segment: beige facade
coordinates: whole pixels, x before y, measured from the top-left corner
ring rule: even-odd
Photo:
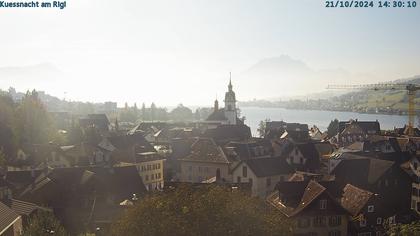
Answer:
[[[287,180],[290,176],[289,174],[260,177],[256,176],[256,174],[243,162],[232,171],[233,183],[251,183],[252,189],[252,196],[258,196],[263,198],[267,196],[272,193],[277,183],[281,181]]]
[[[154,190],[158,189],[162,189],[164,185],[164,174],[163,169],[164,161],[165,160],[161,159],[160,160],[156,160],[144,161],[137,163],[136,162],[137,169],[147,190],[151,191]]]
[[[214,177],[218,177],[226,182],[232,182],[232,177],[229,173],[229,163],[206,162],[194,161],[181,160],[180,165],[181,169],[179,179],[182,182],[199,183]]]

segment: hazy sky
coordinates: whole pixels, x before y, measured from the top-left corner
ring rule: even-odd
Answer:
[[[420,6],[413,9],[340,9],[324,8],[324,1],[310,0],[182,0],[118,0],[67,0],[67,6],[64,10],[54,9],[0,9],[0,88],[13,86],[20,90],[36,87],[56,96],[85,101],[118,101],[120,106],[126,101],[130,103],[154,102],[158,105],[174,105],[181,103],[188,105],[211,105],[217,93],[220,99],[227,88],[229,71],[232,71],[234,87],[239,100],[282,96],[282,84],[287,83],[288,78],[278,78],[278,89],[268,92],[259,88],[251,92],[241,91],[247,81],[240,81],[240,74],[263,59],[287,55],[304,63],[313,70],[342,70],[355,75],[365,75],[375,81],[396,79],[420,74]]]

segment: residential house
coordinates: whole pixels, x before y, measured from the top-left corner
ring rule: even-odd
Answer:
[[[291,219],[295,222],[295,228],[293,235],[297,236],[310,235],[347,236],[348,218],[348,213],[337,200],[336,191],[333,185],[326,183],[322,184],[313,180],[307,181],[296,181],[278,182],[276,189],[278,189],[267,198],[268,203],[276,208],[287,217]]]
[[[4,203],[0,202],[0,235],[5,236],[18,236],[22,234],[23,230],[22,221],[22,217],[16,213],[16,212],[6,205]]]
[[[232,170],[233,183],[241,183],[246,182],[250,183],[252,190],[252,195],[262,197],[264,198],[273,191],[275,185],[279,182],[287,180],[294,172],[293,168],[288,164],[285,160],[278,157],[265,157],[261,158],[246,159],[242,161],[235,167]]]
[[[385,235],[385,230],[383,226],[388,219],[392,214],[388,209],[381,204],[381,199],[378,194],[375,194],[371,192],[354,186],[348,183],[343,190],[343,194],[341,198],[341,204],[351,215],[351,220],[349,226],[349,231],[352,235],[365,236],[370,235],[374,236],[378,236]]]
[[[355,142],[368,140],[369,137],[373,135],[380,135],[380,125],[378,121],[360,121],[356,120],[351,120],[347,122],[341,121],[339,123],[338,129],[338,133],[336,139],[337,143],[341,146],[347,146]]]
[[[164,186],[164,158],[155,152],[145,152],[143,153],[137,153],[135,164],[140,175],[147,190],[151,191],[154,190],[161,190]]]
[[[77,234],[81,232],[85,232],[87,229],[106,228],[122,213],[122,209],[119,204],[123,201],[132,198],[134,194],[140,196],[147,192],[135,166],[111,167],[86,167],[56,168],[48,170],[44,172],[17,197],[24,201],[30,201],[38,205],[44,205],[48,206],[52,209],[57,217],[71,234]]]
[[[180,166],[180,174],[179,178],[181,182],[199,183],[211,178],[215,177],[219,180],[226,182],[232,182],[232,177],[230,173],[230,165],[231,161],[226,155],[224,151],[213,139],[205,138],[197,138],[191,146],[191,152],[186,156],[178,159]]]
[[[378,194],[383,200],[383,205],[391,212],[398,216],[396,221],[400,223],[410,221],[411,209],[412,183],[412,178],[401,168],[399,163],[397,162],[368,157],[364,157],[352,154],[344,154],[340,159],[342,159],[331,172],[332,175],[335,175],[336,181],[342,188],[348,184]]]

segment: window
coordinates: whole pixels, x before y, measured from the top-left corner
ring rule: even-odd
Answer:
[[[327,207],[327,200],[324,199],[319,201],[320,207],[320,209],[326,209]]]
[[[417,170],[418,166],[417,162],[414,162],[414,169]]]
[[[147,181],[149,180],[149,176],[147,174],[145,177],[146,182]]]
[[[160,180],[161,176],[161,173],[158,173],[158,177]]]
[[[380,217],[378,217],[376,221],[376,222],[378,225],[382,224],[382,218]]]
[[[155,175],[153,173],[151,176],[151,180],[154,180]]]
[[[158,169],[162,168],[161,167],[160,163],[158,163],[157,166]]]
[[[251,178],[249,178],[249,182],[252,188],[253,183],[253,179]]]
[[[188,168],[191,173],[193,168],[194,167],[190,166],[188,167]]]
[[[341,231],[337,230],[332,230],[334,231],[330,231],[328,234],[328,236],[341,236]]]
[[[237,183],[241,183],[241,177],[239,175],[237,178]]]
[[[200,172],[201,174],[202,170],[201,166],[200,165],[198,168],[198,172]]]
[[[247,168],[245,165],[242,169],[242,173],[243,177],[247,177]]]
[[[310,226],[310,219],[308,218],[300,218],[302,219],[298,219],[298,227],[301,228],[306,228]]]
[[[368,208],[368,212],[371,212],[369,213],[374,212],[374,205],[369,205]]]
[[[325,227],[326,225],[326,217],[324,216],[318,216],[314,218],[313,221],[313,226],[316,227]]]
[[[329,219],[329,226],[337,226],[341,225],[341,216],[331,216]]]
[[[151,170],[151,165],[147,165],[147,170]]]
[[[271,178],[267,178],[266,181],[266,185],[267,187],[271,186]]]
[[[360,227],[365,227],[367,223],[366,220],[367,219],[361,219],[360,222]]]

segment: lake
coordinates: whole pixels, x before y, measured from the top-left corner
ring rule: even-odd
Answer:
[[[394,129],[394,127],[402,127],[408,123],[408,116],[376,114],[366,114],[351,112],[322,111],[318,110],[291,110],[283,108],[270,108],[248,107],[241,107],[242,116],[246,116],[245,124],[250,126],[253,135],[258,136],[257,130],[259,122],[267,118],[273,121],[280,121],[302,123],[310,125],[308,126],[316,125],[321,131],[325,131],[331,121],[336,118],[341,121],[344,121],[352,119],[357,119],[361,121],[372,121],[379,120],[381,129]],[[417,118],[415,122],[417,126]]]

